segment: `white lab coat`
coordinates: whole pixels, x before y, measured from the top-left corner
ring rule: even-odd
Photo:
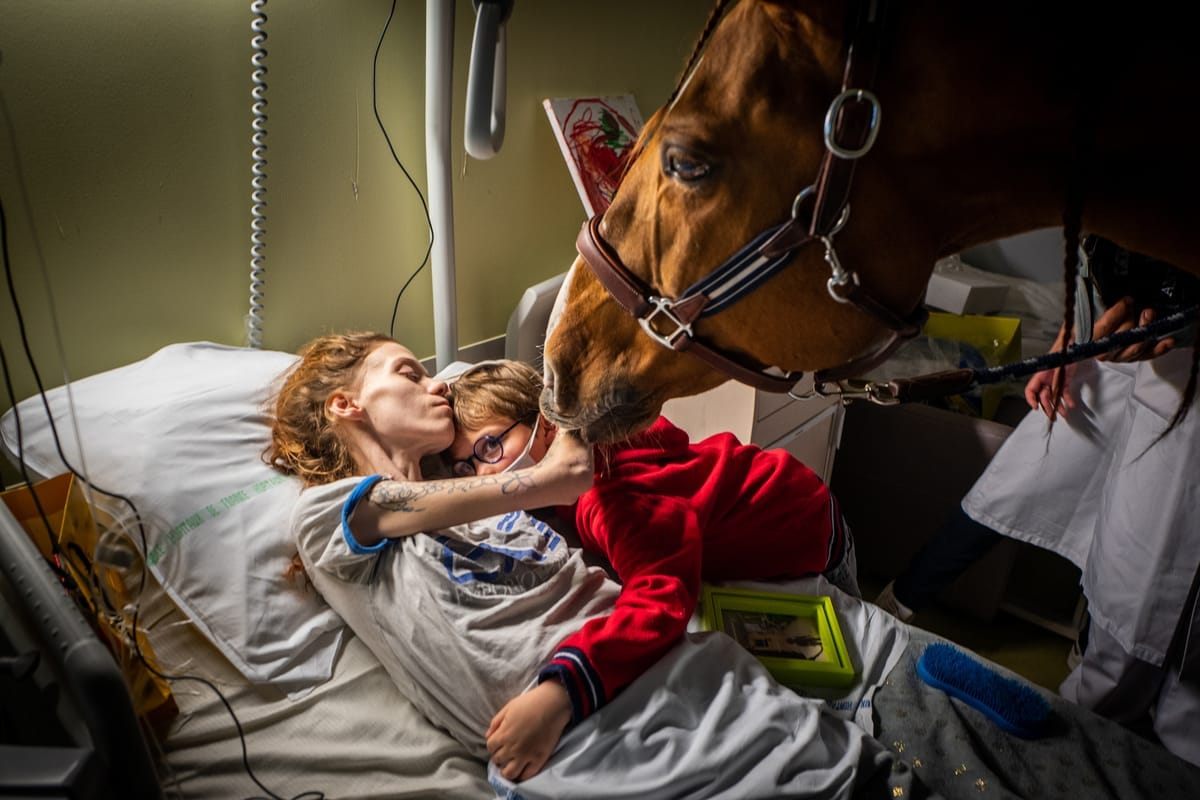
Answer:
[[[1178,407],[1189,369],[1190,349],[1183,348],[1156,359],[1135,364],[1081,363],[1071,383],[1081,405],[1050,427],[1041,412],[1031,412],[1014,431],[962,503],[968,515],[995,530],[1059,553],[1081,568],[1093,633],[1083,662],[1062,685],[1062,695],[1116,718],[1131,719],[1142,711],[1164,721],[1187,710],[1191,721],[1178,743],[1168,741],[1171,731],[1158,730],[1169,750],[1200,764],[1200,688],[1166,675],[1162,691],[1144,701],[1151,707],[1115,709],[1098,698],[1133,675],[1119,665],[1135,660],[1160,669],[1181,614],[1193,618],[1196,608],[1183,608],[1200,559],[1200,407],[1194,407],[1181,425],[1151,447]]]

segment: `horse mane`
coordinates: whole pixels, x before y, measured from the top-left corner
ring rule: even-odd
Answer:
[[[1089,189],[1089,164],[1095,144],[1095,116],[1104,98],[1104,91],[1111,79],[1115,61],[1101,67],[1100,76],[1089,79],[1082,71],[1076,75],[1075,117],[1071,132],[1073,140],[1064,196],[1063,225],[1065,253],[1063,278],[1064,282],[1063,335],[1064,346],[1073,341],[1079,252],[1082,235],[1082,216]],[[1183,421],[1195,399],[1200,368],[1200,333],[1193,340],[1188,380],[1183,390],[1180,404],[1167,427],[1153,440],[1147,451]],[[1077,36],[1062,45],[1074,56],[1069,61],[1079,69],[1095,70],[1095,60],[1087,58],[1083,49],[1094,41],[1094,32],[1087,22],[1090,17],[1085,19]],[[1056,369],[1058,379],[1053,398],[1053,407],[1057,407],[1066,386],[1065,364]]]
[[[695,67],[703,50],[722,16],[730,0],[717,0],[707,19],[700,35],[694,46],[683,70],[663,107],[671,108]]]
[[[642,154],[646,144],[661,124],[668,110],[672,107],[698,63],[701,55],[711,36],[731,0],[718,0],[711,11],[686,63],[667,100],[650,119],[639,134],[633,146],[622,156],[621,178],[633,162]]]

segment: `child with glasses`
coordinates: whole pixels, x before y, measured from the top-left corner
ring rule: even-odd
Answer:
[[[702,580],[785,578],[822,574],[846,592],[859,597],[851,535],[828,488],[811,470],[784,451],[741,445],[732,434],[718,434],[693,444],[685,433],[661,416],[649,429],[620,443],[596,447],[594,485],[559,515],[573,520],[584,548],[606,557],[623,585],[611,614],[590,620],[560,644],[554,657],[539,673],[537,686],[509,702],[496,716],[488,731],[488,749],[499,762],[545,764],[564,729],[593,713],[673,647],[683,634],[696,606]],[[492,475],[537,464],[554,441],[556,430],[539,412],[540,374],[520,361],[480,363],[450,381],[456,436],[445,457],[455,475]]]

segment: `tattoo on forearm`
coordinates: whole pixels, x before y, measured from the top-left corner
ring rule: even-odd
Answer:
[[[508,495],[531,490],[537,486],[531,475],[502,474],[422,482],[381,480],[371,491],[369,500],[388,511],[419,512],[426,509],[419,501],[440,494],[461,494],[485,486],[499,486],[502,495]]]
[[[415,512],[422,509],[416,502],[420,497],[419,486],[414,484],[394,482],[385,480],[376,485],[372,490],[370,497],[370,501],[387,510]]]
[[[513,494],[534,489],[537,485],[532,474],[520,474],[514,473],[508,475],[501,487],[502,493],[506,495]]]

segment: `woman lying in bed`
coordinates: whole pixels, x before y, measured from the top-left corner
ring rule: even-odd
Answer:
[[[306,485],[291,523],[305,569],[320,593],[375,653],[399,687],[427,717],[486,759],[484,736],[493,717],[513,697],[531,687],[540,669],[556,657],[571,657],[557,646],[589,618],[611,613],[619,588],[601,569],[587,566],[552,528],[519,509],[569,504],[592,483],[591,451],[572,436],[560,435],[540,464],[505,474],[426,481],[421,460],[447,449],[455,435],[445,384],[430,378],[410,351],[384,336],[353,334],[323,337],[307,346],[279,389],[269,457],[280,470],[301,476]],[[718,634],[682,641],[619,699],[575,728],[542,774],[520,785],[521,796],[671,797],[676,796],[846,796],[866,790],[889,796],[899,781],[911,797],[916,781],[906,769],[892,770],[893,755],[857,726],[775,684],[754,659]],[[595,772],[599,753],[614,770],[618,787]],[[492,782],[505,792],[512,786],[492,768]]]

